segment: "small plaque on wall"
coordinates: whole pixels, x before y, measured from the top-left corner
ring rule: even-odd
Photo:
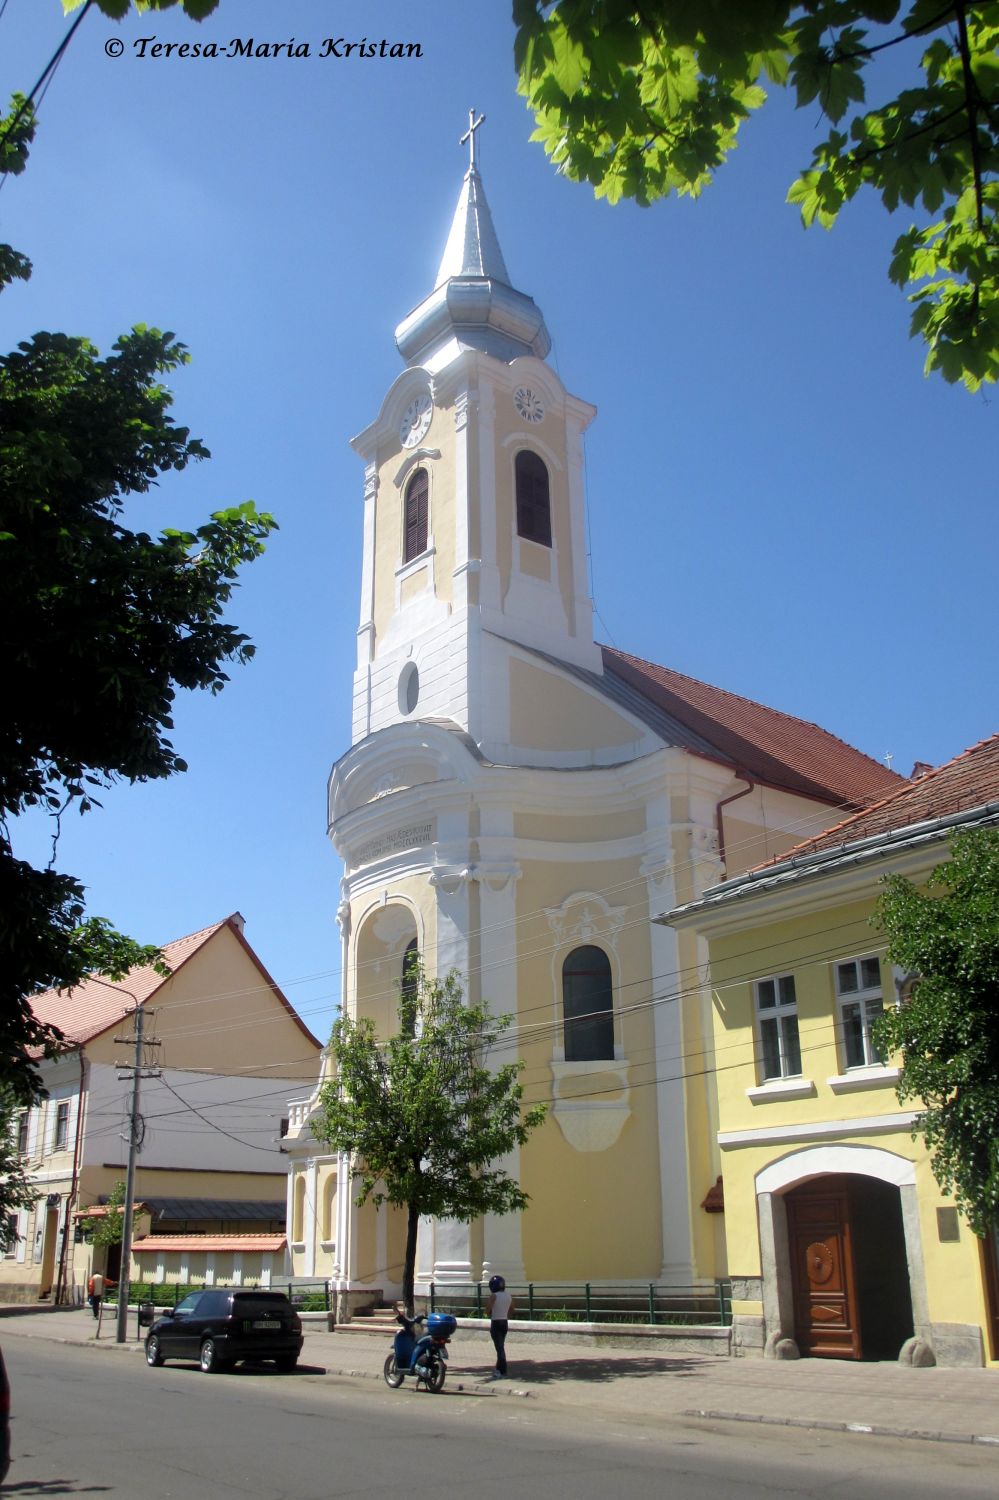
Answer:
[[[936,1212],[939,1242],[955,1242],[960,1240],[958,1209],[954,1207],[937,1207]]]

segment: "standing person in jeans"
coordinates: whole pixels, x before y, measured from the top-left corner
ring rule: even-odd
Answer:
[[[507,1374],[507,1364],[505,1352],[505,1342],[508,1330],[509,1318],[515,1306],[513,1297],[506,1289],[505,1279],[499,1275],[495,1275],[490,1278],[489,1285],[490,1295],[485,1308],[490,1319],[490,1333],[496,1352],[497,1363],[494,1374],[495,1378],[504,1378]]]

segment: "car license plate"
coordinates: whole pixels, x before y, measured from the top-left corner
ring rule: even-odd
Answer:
[[[273,1330],[279,1330],[281,1326],[280,1320],[271,1320],[263,1319],[261,1320],[255,1320],[252,1325],[254,1329]]]

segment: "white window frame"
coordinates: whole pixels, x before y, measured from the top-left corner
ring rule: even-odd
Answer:
[[[754,981],[754,1008],[759,1064],[759,1080],[762,1086],[785,1078],[802,1078],[800,1036],[798,1022],[798,1007],[794,976],[791,972],[764,976]],[[764,1038],[764,1025],[775,1025],[779,1072],[768,1072],[766,1063],[767,1047]],[[773,1003],[764,1003],[762,998],[770,985]],[[790,1000],[786,997],[790,988]]]
[[[55,1104],[55,1114],[53,1136],[53,1152],[67,1150],[69,1145],[71,1105],[69,1100],[57,1100]]]
[[[836,960],[832,966],[837,1008],[837,1021],[844,1072],[849,1073],[856,1069],[884,1068],[886,1059],[875,1049],[871,1035],[871,1024],[885,1009],[881,959],[877,954],[865,954],[855,957]],[[859,1031],[860,1055],[850,1056],[851,1037],[856,1037],[855,1022],[849,1022],[852,1031],[848,1032],[847,1010],[859,1008]],[[878,981],[876,985],[866,983],[862,966],[872,963],[878,966]],[[843,973],[848,970],[852,972],[854,988],[843,988]]]

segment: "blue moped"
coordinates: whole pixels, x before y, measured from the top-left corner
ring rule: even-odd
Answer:
[[[393,1341],[393,1349],[386,1359],[383,1371],[385,1382],[392,1389],[399,1388],[407,1376],[415,1377],[418,1387],[422,1383],[429,1391],[439,1392],[445,1384],[448,1341],[457,1328],[456,1319],[450,1314],[432,1313],[411,1320],[401,1313],[397,1319],[401,1326]],[[426,1331],[417,1337],[417,1328],[424,1324]]]

